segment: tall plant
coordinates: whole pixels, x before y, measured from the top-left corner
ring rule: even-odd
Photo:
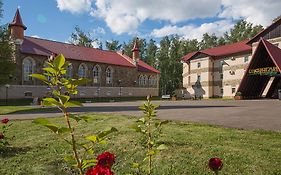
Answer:
[[[56,134],[69,133],[68,137],[64,138],[65,142],[71,145],[73,155],[70,157],[76,161],[75,167],[78,169],[80,174],[82,175],[84,170],[85,169],[92,166],[96,163],[96,159],[83,159],[83,155],[86,153],[90,154],[94,154],[94,145],[98,143],[104,143],[107,135],[118,130],[115,128],[110,128],[95,135],[85,137],[85,139],[89,141],[89,143],[84,143],[82,144],[78,143],[75,133],[76,129],[73,122],[77,123],[83,120],[87,122],[91,119],[87,116],[77,116],[70,113],[68,111],[69,108],[75,106],[82,106],[81,102],[73,101],[71,100],[70,95],[74,95],[78,93],[77,87],[86,83],[88,80],[84,78],[74,79],[66,79],[67,68],[70,63],[66,62],[64,56],[61,54],[52,60],[51,58],[47,63],[47,67],[43,68],[44,72],[43,74],[33,74],[29,76],[40,80],[47,84],[51,89],[52,97],[48,97],[43,99],[43,106],[54,106],[58,108],[63,114],[65,122],[65,126],[61,126],[57,124],[52,123],[46,119],[37,119],[33,122],[48,128]],[[84,153],[80,154],[79,148],[83,149]],[[69,159],[69,157],[66,158]]]
[[[143,174],[144,173],[151,175],[153,172],[153,157],[162,150],[167,149],[166,145],[160,143],[159,141],[159,137],[162,131],[162,127],[163,125],[168,123],[167,119],[164,121],[160,121],[156,119],[157,113],[156,109],[158,108],[158,105],[156,105],[152,104],[150,98],[151,98],[150,94],[147,98],[147,100],[143,105],[139,107],[143,112],[144,113],[144,117],[137,120],[135,125],[133,125],[133,130],[134,128],[136,132],[140,132],[144,137],[144,143],[145,141],[144,147],[146,151],[145,152],[145,156],[142,163],[134,163],[133,167],[138,169],[139,173]],[[145,165],[145,169],[141,167]]]

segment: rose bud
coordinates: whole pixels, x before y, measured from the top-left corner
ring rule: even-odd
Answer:
[[[211,170],[217,172],[222,169],[223,164],[221,159],[216,157],[215,158],[211,158],[209,161],[208,165]]]
[[[4,118],[0,121],[4,124],[6,124],[10,121],[9,120],[8,118]]]
[[[3,139],[4,139],[4,135],[1,131],[0,136],[0,140]]]

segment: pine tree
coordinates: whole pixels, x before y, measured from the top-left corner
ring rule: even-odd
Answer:
[[[122,45],[121,43],[120,45],[118,40],[113,40],[111,41],[106,41],[106,46],[107,50],[114,51],[119,51],[121,49]]]

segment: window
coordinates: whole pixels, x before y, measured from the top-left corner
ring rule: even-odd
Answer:
[[[148,77],[147,76],[143,76],[143,81],[142,85],[146,86],[147,84],[148,86]]]
[[[106,84],[112,84],[113,74],[113,69],[110,67],[109,66],[106,70]]]
[[[43,65],[43,68],[46,68],[50,66],[48,64],[46,60]],[[51,78],[51,77],[47,75],[47,78],[50,82]]]
[[[149,80],[149,86],[154,86],[154,84],[155,78],[152,76],[150,76],[148,82]]]
[[[197,68],[200,68],[201,67],[201,63],[199,61],[197,64]]]
[[[143,81],[143,77],[144,76],[140,75],[138,81],[139,81],[138,85],[139,83],[139,86],[141,86]]]
[[[23,61],[23,79],[24,81],[28,81],[32,80],[32,76],[31,78],[29,75],[34,73],[35,63],[33,59],[31,58],[25,58]]]
[[[97,66],[94,66],[93,71],[93,83],[95,83],[95,84],[100,82],[100,75],[101,69],[99,65],[95,65]]]
[[[192,84],[191,83],[191,78],[192,77],[188,76],[188,85]]]
[[[220,63],[220,67],[223,67],[224,63],[224,60],[221,60]]]
[[[72,64],[69,64],[67,68],[66,77],[67,78],[72,78],[73,76],[73,68]]]
[[[224,91],[222,87],[220,90],[220,92],[223,96]]]
[[[232,93],[233,95],[236,91],[236,88],[234,87],[232,87]]]
[[[86,65],[82,63],[82,65],[81,63],[78,69],[78,77],[81,78],[86,78],[87,76],[87,66]]]
[[[220,74],[220,79],[223,79],[223,74]]]
[[[244,63],[247,63],[249,61],[249,57],[247,56],[245,56],[244,59]]]
[[[201,81],[201,75],[197,75],[197,81]]]

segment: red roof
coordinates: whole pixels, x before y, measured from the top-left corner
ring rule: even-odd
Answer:
[[[19,10],[18,8],[17,10],[14,17],[13,21],[9,24],[9,28],[11,26],[19,26],[24,28],[25,31],[27,28],[23,23],[21,17]]]
[[[267,41],[263,39],[261,39],[261,41],[264,45],[266,49],[272,60],[278,68],[281,73],[281,49]]]
[[[152,72],[160,74],[160,71],[147,64],[141,60],[139,60],[138,63],[138,71],[143,72],[151,72],[152,70]]]
[[[251,51],[251,47],[246,44],[249,41],[247,40],[243,41],[241,41],[236,43],[220,46],[212,48],[199,51],[195,52],[192,52],[188,54],[183,57],[182,58],[183,61],[187,61],[193,58],[198,53],[206,54],[207,55],[216,57],[219,56],[231,55],[232,54],[245,52],[249,52]]]
[[[112,51],[108,51],[97,49],[78,46],[71,44],[54,41],[43,39],[31,37],[25,37],[21,46],[20,50],[22,53],[38,55],[46,56],[50,56],[52,54],[63,54],[66,58],[76,60],[94,62],[98,63],[102,63],[114,65],[130,67],[137,67],[133,63],[131,58],[127,56],[127,58],[122,55]],[[159,71],[148,65],[144,63],[144,64],[140,61],[138,66],[142,68],[139,69],[145,68],[151,72],[158,73]]]
[[[274,22],[269,26],[260,32],[247,42],[247,44],[251,44],[255,42],[259,41],[260,38],[263,37],[268,33],[274,29],[278,26],[281,25],[281,18],[280,18]]]

